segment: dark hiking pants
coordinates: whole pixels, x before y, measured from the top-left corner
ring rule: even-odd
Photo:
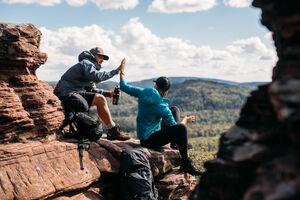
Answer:
[[[142,146],[149,148],[158,148],[165,145],[169,143],[176,143],[178,146],[180,154],[181,154],[182,160],[186,160],[188,156],[187,153],[187,145],[188,141],[187,136],[187,129],[185,125],[183,124],[177,124],[169,126],[167,126],[162,124],[162,129],[159,131],[153,133],[148,139],[140,141]],[[170,107],[171,110],[175,120],[177,122],[179,121],[180,117],[179,109],[176,107]]]

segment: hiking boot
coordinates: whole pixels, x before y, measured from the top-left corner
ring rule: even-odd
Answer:
[[[194,165],[191,159],[189,157],[186,161],[182,161],[180,168],[181,173],[182,172],[185,172],[190,174],[193,175],[198,176],[202,174]]]
[[[120,132],[120,126],[121,125],[117,124],[113,127],[114,128],[108,129],[107,138],[109,140],[119,140],[124,141],[130,139],[130,136],[126,133]]]
[[[179,149],[177,144],[175,143],[171,143],[170,146],[172,149]],[[193,147],[193,145],[192,144],[188,144],[187,147],[188,149],[192,149]]]

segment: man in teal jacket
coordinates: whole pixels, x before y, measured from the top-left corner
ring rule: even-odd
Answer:
[[[137,135],[140,140],[141,145],[148,148],[157,148],[172,142],[177,143],[181,157],[182,158],[181,163],[180,170],[194,175],[200,175],[200,171],[193,165],[192,160],[188,157],[187,146],[188,146],[187,131],[185,124],[191,123],[195,120],[194,116],[185,117],[181,122],[177,124],[167,103],[165,102],[163,97],[167,95],[170,83],[167,77],[159,77],[156,81],[155,88],[149,87],[144,89],[127,85],[124,79],[125,75],[124,73],[126,60],[123,59],[120,67],[120,89],[130,95],[138,98],[138,112],[136,120],[137,124]],[[166,127],[162,129],[161,124],[162,120],[166,126]]]
[[[95,47],[88,51],[84,51],[80,54],[78,58],[79,62],[67,70],[63,75],[57,84],[55,88],[54,93],[56,94],[66,107],[68,104],[67,100],[70,95],[79,95],[81,101],[89,106],[97,106],[97,111],[99,116],[106,126],[108,130],[107,139],[112,140],[126,140],[130,139],[129,135],[124,133],[120,132],[120,128],[118,124],[115,124],[111,117],[107,102],[105,97],[113,97],[114,92],[102,90],[97,88],[95,84],[109,79],[116,75],[116,74],[120,73],[120,66],[116,69],[109,72],[100,71],[102,62],[110,58],[106,55],[105,56],[103,49],[99,47]]]

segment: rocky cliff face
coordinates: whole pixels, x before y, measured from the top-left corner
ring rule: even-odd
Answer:
[[[139,141],[132,139],[125,142],[114,141],[114,142],[102,138],[97,142],[92,142],[89,151],[84,151],[83,162],[84,170],[80,170],[79,159],[76,140],[53,141],[44,143],[37,141],[31,141],[23,144],[17,143],[8,144],[0,146],[0,200],[27,199],[46,199],[65,200],[78,199],[82,200],[87,199],[93,200],[106,199],[120,199],[119,195],[120,193],[118,172],[120,164],[119,159],[122,150],[130,148],[140,148]],[[196,186],[196,179],[192,176],[172,170],[172,168],[180,164],[180,159],[178,151],[171,150],[168,148],[162,148],[156,151],[143,148],[143,150],[148,154],[152,162],[155,163],[159,170],[159,174],[155,179],[155,184],[159,191],[160,199],[186,199],[191,190]]]
[[[273,79],[271,84],[259,87],[258,90],[252,92],[241,112],[240,117],[235,126],[222,135],[220,142],[219,151],[217,155],[217,159],[210,161],[205,164],[207,171],[201,179],[199,184],[190,199],[213,200],[273,200],[286,199],[293,200],[300,199],[300,90],[300,6],[299,1],[295,0],[288,1],[278,0],[254,0],[253,5],[262,9],[262,17],[261,21],[273,34],[279,60],[273,71]]]
[[[135,148],[140,148],[139,141],[132,139],[126,142],[110,141],[103,137],[97,143],[93,142],[89,151],[85,151],[83,160],[84,170],[80,170],[80,164],[76,140],[57,140],[47,136],[53,135],[59,128],[64,118],[63,110],[60,102],[53,93],[53,89],[47,84],[37,79],[34,71],[47,60],[46,54],[39,51],[40,31],[30,24],[22,24],[0,23],[0,156],[0,200],[44,199],[61,200],[73,200],[77,199],[84,200],[119,199],[120,192],[118,175],[120,154],[124,149]],[[180,164],[180,156],[178,151],[165,147],[157,150],[142,149],[148,154],[150,160],[159,168],[159,174],[155,179],[155,184],[159,192],[160,199],[187,199],[190,192],[196,186],[196,179],[192,176],[172,169]]]
[[[47,84],[37,79],[35,72],[37,68],[47,60],[47,55],[40,52],[39,48],[41,32],[30,24],[22,24],[0,23],[0,141],[1,143],[40,136],[45,136],[54,133],[58,128],[63,120],[64,116],[60,102],[57,97],[53,94],[53,89]]]

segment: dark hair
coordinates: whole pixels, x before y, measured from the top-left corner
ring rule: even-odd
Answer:
[[[165,91],[167,91],[170,87],[170,82],[168,78],[164,76],[160,77],[153,81],[155,82],[157,87],[162,90]]]

